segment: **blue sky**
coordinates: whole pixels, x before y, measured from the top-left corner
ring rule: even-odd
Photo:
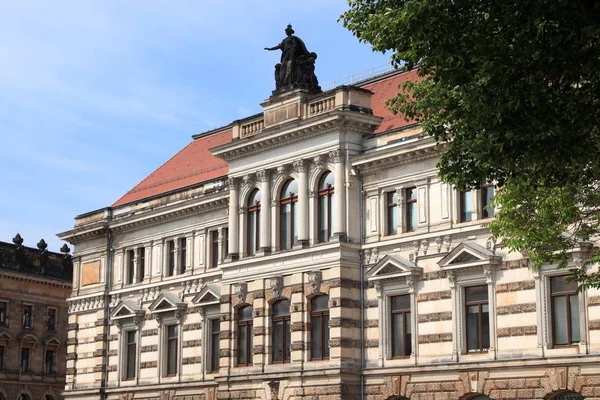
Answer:
[[[255,1],[242,0],[148,1],[58,1],[0,0],[0,241],[9,241],[19,231],[28,246],[34,246],[42,236],[56,252],[61,244],[54,234],[73,228],[75,215],[110,205],[190,141],[193,134],[224,125],[234,120],[260,111],[260,105],[274,88],[273,67],[279,59],[279,52],[266,52],[262,48],[277,45],[285,36],[284,29],[289,21],[310,50],[318,54],[316,74],[324,90],[334,81],[388,62],[388,56],[372,52],[368,45],[362,44],[336,20],[347,7],[345,0]]]

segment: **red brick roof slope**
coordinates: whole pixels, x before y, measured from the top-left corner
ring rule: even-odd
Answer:
[[[204,136],[194,140],[113,204],[114,207],[138,201],[150,197],[227,175],[229,169],[226,162],[213,156],[209,149],[232,141],[232,131],[230,130]]]
[[[394,129],[400,128],[414,123],[414,121],[406,121],[402,115],[398,114],[393,114],[386,106],[386,101],[394,97],[400,91],[399,86],[403,82],[411,80],[420,80],[417,74],[417,70],[412,70],[407,72],[390,76],[381,80],[365,84],[363,88],[370,90],[374,93],[371,99],[371,103],[374,115],[384,118],[381,124],[374,133],[379,133]]]

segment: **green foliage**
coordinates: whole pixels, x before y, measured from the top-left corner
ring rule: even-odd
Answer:
[[[512,250],[527,251],[535,266],[555,262],[565,267],[569,252],[582,240],[596,240],[598,232],[600,153],[600,2],[576,0],[524,0],[514,1],[472,0],[349,0],[349,9],[340,19],[361,41],[370,43],[375,51],[391,51],[394,64],[407,70],[418,66],[422,80],[403,84],[400,93],[387,103],[391,109],[421,123],[424,134],[434,136],[439,142],[452,141],[453,145],[441,158],[439,165],[442,178],[462,189],[479,187],[485,181],[494,181],[500,190],[494,202],[502,208],[490,229]],[[586,274],[582,268],[576,277],[583,285],[600,287],[600,277]]]

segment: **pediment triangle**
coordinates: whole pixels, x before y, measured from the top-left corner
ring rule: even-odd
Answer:
[[[48,336],[42,340],[43,343],[48,344],[60,345],[60,341],[54,336]]]
[[[196,304],[209,303],[215,303],[220,301],[220,291],[218,287],[211,285],[205,285],[200,291],[192,300],[192,303]]]
[[[0,340],[13,340],[13,336],[7,330],[4,330],[0,331]]]
[[[367,274],[367,277],[372,278],[395,274],[406,273],[408,274],[416,272],[420,272],[422,268],[408,260],[396,255],[388,255],[383,258],[375,265],[371,269]]]
[[[133,301],[129,300],[121,300],[115,307],[111,313],[111,317],[122,317],[131,316],[135,314],[135,312],[140,310],[139,305]]]
[[[493,253],[485,248],[473,242],[461,242],[448,254],[437,263],[441,267],[449,266],[481,261],[489,261],[491,257],[495,257]]]
[[[169,293],[164,293],[159,295],[157,299],[151,304],[149,308],[151,311],[158,310],[168,309],[172,308],[177,307],[177,305],[183,303],[178,297],[173,294]]]

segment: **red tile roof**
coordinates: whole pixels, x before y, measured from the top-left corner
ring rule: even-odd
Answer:
[[[114,207],[135,202],[171,191],[183,188],[227,175],[228,171],[227,163],[213,156],[209,149],[221,145],[228,143],[232,140],[232,131],[229,129],[197,138],[185,147],[113,204]],[[399,91],[398,87],[402,82],[413,79],[418,79],[416,70],[404,73],[392,75],[373,82],[368,82],[361,86],[374,92],[372,99],[372,107],[374,115],[383,117],[382,123],[375,133],[378,133],[406,126],[414,123],[405,121],[402,116],[391,113],[385,105],[385,101],[393,97]]]
[[[113,204],[113,206],[119,206],[178,189],[182,188],[227,175],[228,171],[228,166],[226,162],[213,156],[209,149],[221,145],[228,143],[232,140],[232,132],[231,129],[200,137],[194,140]]]
[[[411,70],[411,71],[390,76],[374,82],[361,85],[364,88],[374,92],[371,99],[371,104],[374,115],[384,118],[381,124],[374,133],[379,133],[394,129],[400,128],[414,123],[414,121],[406,121],[402,115],[395,115],[387,108],[385,102],[395,96],[399,91],[399,85],[406,81],[419,79],[417,75],[417,70]]]

